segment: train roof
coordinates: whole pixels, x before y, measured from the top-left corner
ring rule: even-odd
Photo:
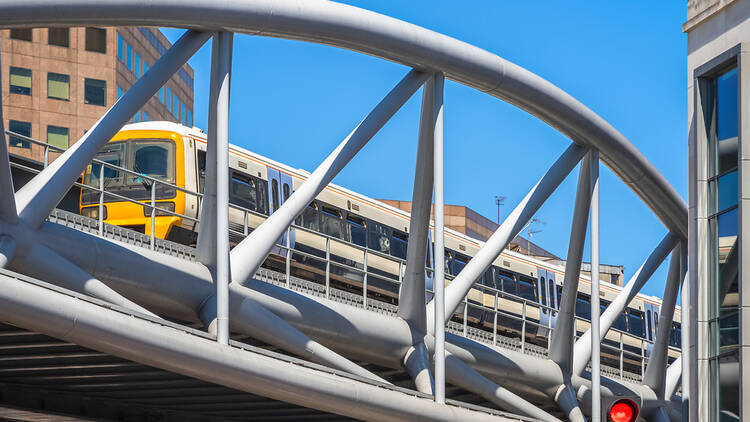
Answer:
[[[178,123],[163,121],[150,121],[124,125],[121,130],[158,130],[171,131],[186,136],[201,140],[205,142],[207,138],[206,132],[197,127],[188,127]],[[233,144],[229,145],[230,150],[245,155],[249,158],[269,164],[277,169],[300,179],[306,179],[311,173],[303,169],[296,169],[267,157],[258,154]],[[408,221],[410,217],[410,213],[393,206],[340,186],[331,183],[327,189],[344,193],[370,205],[386,210],[392,214],[398,215]],[[552,263],[513,251],[505,249],[502,254],[534,266],[563,275],[565,270],[564,266]],[[483,247],[484,242],[451,229],[445,227],[445,231],[455,238],[474,245],[479,248]],[[636,298],[660,305],[663,299],[657,297],[639,293]],[[619,295],[623,287],[602,280],[601,288],[616,291]],[[581,274],[580,279],[585,283],[590,285],[591,281],[590,276]],[[680,307],[676,306],[675,310],[680,311]],[[430,224],[434,228],[432,220]]]

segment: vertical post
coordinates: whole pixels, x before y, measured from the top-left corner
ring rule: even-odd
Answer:
[[[445,329],[444,264],[443,260],[445,247],[444,242],[444,173],[443,150],[443,95],[444,77],[441,72],[432,76],[434,80],[434,110],[435,114],[433,162],[434,196],[434,256],[439,259],[435,259],[434,288],[434,314],[435,352],[434,359],[435,401],[440,404],[445,403]]]
[[[367,251],[365,248],[363,251],[363,267],[364,271],[363,276],[363,308],[367,310],[367,304],[368,274]]]
[[[156,181],[152,181],[150,186],[151,196],[150,203],[151,207],[150,226],[150,249],[153,250],[155,249],[155,219],[156,209],[155,205],[156,193]]]
[[[468,310],[468,296],[464,298],[464,302],[463,323],[463,334],[465,338],[467,335],[467,330]]]
[[[49,164],[49,144],[47,143],[45,143],[44,148],[44,168],[46,168]]]
[[[497,330],[498,308],[498,293],[499,292],[495,291],[494,299],[494,303],[493,310],[494,308],[493,329],[493,345],[497,345]]]
[[[592,149],[589,153],[592,157],[589,161],[591,168],[590,172],[591,178],[592,193],[590,209],[591,227],[591,233],[590,237],[591,247],[591,333],[600,333],[600,292],[599,288],[600,282],[599,243],[599,159],[597,150]],[[598,335],[591,335],[592,349],[591,359],[592,373],[591,377],[592,385],[592,395],[591,414],[592,422],[597,422],[601,421],[600,364],[600,339]]]
[[[330,298],[330,238],[326,237],[326,262],[325,285],[325,294],[327,299]]]
[[[217,342],[221,344],[228,344],[229,336],[229,280],[230,276],[229,259],[229,194],[229,171],[228,134],[231,66],[233,34],[229,32],[220,32],[215,35],[213,46],[218,47],[217,62],[211,64],[219,67],[218,78],[214,81],[219,85],[215,87],[217,93],[216,104],[210,104],[209,107],[216,107],[215,131],[216,147],[216,234],[216,300]]]
[[[244,211],[243,224],[243,233],[244,237],[247,237],[249,231],[248,224],[248,214],[247,210]]]
[[[623,379],[624,363],[624,350],[623,337],[623,333],[619,331],[620,343],[619,341],[620,354],[619,352],[620,357],[619,362],[620,376],[621,381]]]
[[[104,164],[100,164],[99,187],[99,200],[98,219],[98,223],[99,235],[103,237],[103,222],[104,200]]]
[[[290,277],[291,279],[291,273],[290,275],[291,270],[290,266],[291,256],[291,244],[290,240],[291,236],[291,228],[287,228],[286,245],[287,250],[286,257],[286,264],[285,268],[286,274],[286,284],[289,288],[291,283]]]

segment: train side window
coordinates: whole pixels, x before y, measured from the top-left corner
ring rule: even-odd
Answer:
[[[575,310],[576,316],[590,321],[591,315],[591,306],[590,301],[588,297],[582,294],[578,294],[576,302],[576,308]]]
[[[496,285],[501,288],[503,292],[508,293],[513,295],[517,295],[516,286],[515,280],[513,274],[503,270],[499,270],[501,271],[496,272]]]
[[[198,149],[197,154],[198,176],[199,185],[199,189],[200,193],[204,193],[204,189],[206,174],[206,152]]]
[[[444,274],[449,275],[456,275],[452,272],[452,268],[453,256],[451,250],[450,250],[446,248],[444,252]]]
[[[670,331],[669,342],[670,345],[676,347],[681,347],[681,327],[680,323],[672,322],[672,327]]]
[[[254,179],[236,171],[231,171],[230,190],[230,203],[236,205],[246,208],[253,211],[257,211],[257,183]]]
[[[314,231],[319,231],[318,210],[317,203],[311,202],[301,214],[298,218],[297,223],[300,226],[308,229]]]
[[[408,242],[408,235],[405,233],[398,230],[392,230],[391,253],[392,255],[402,259],[406,259],[407,248]]]
[[[288,183],[284,183],[283,185],[282,192],[284,202],[288,201],[287,200],[291,195],[291,189]]]
[[[549,290],[550,294],[550,303],[551,307],[556,308],[557,308],[557,299],[555,295],[555,283],[553,279],[548,279]]]
[[[277,211],[280,206],[281,205],[279,201],[279,188],[277,179],[273,179],[272,182],[272,205],[273,211]]]
[[[366,232],[365,221],[362,217],[349,213],[346,218],[345,223],[345,232],[346,240],[360,246],[366,246]]]
[[[482,278],[482,284],[486,286],[492,288],[500,290],[497,288],[500,287],[495,284],[495,277],[494,275],[496,271],[497,270],[495,266],[490,266],[484,274]]]
[[[540,280],[539,290],[540,292],[541,301],[540,303],[547,305],[546,281],[545,277],[541,277]]]
[[[524,276],[520,276],[518,280],[518,285],[519,291],[518,295],[525,299],[535,302],[539,301],[538,300],[536,285],[535,280],[529,278]]]
[[[470,258],[464,255],[459,253],[455,253],[453,263],[453,270],[452,275],[458,275],[461,271],[467,265]]]
[[[386,226],[373,221],[368,221],[366,225],[368,238],[367,243],[368,248],[381,253],[390,253],[390,244],[391,240],[390,229]]]
[[[628,332],[631,334],[640,338],[645,338],[645,332],[644,317],[642,312],[635,310],[628,310]]]
[[[267,195],[268,191],[268,185],[266,181],[261,179],[250,176],[252,178],[256,181],[257,188],[256,203],[256,211],[264,214],[268,215],[268,199]]]
[[[339,211],[335,208],[327,206],[322,206],[320,214],[321,218],[321,232],[330,236],[337,238],[342,238],[341,221],[341,216]]]

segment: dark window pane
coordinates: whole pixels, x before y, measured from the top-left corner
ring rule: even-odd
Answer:
[[[65,47],[69,47],[69,28],[48,28],[48,44],[58,46]]]
[[[32,79],[32,71],[29,69],[14,67],[10,67],[9,75],[10,73],[9,89],[10,93],[25,95],[31,95]]]
[[[546,283],[546,279],[547,278],[543,277],[540,279],[540,283],[539,288],[541,292],[541,303],[545,305],[547,304]]]
[[[163,180],[170,183],[174,183],[175,166],[174,161],[174,143],[167,141],[134,141],[132,144],[133,170],[138,173]]]
[[[101,53],[106,53],[106,29],[100,28],[86,28],[85,33],[85,49],[89,51]]]
[[[102,106],[106,106],[106,81],[93,79],[85,78],[85,85],[84,100],[85,104],[89,104]]]
[[[237,172],[232,171],[230,185],[230,203],[255,211],[257,207],[257,184],[254,178]]]
[[[317,204],[312,202],[303,212],[301,215],[301,221],[299,225],[313,231],[319,231],[319,226]]]
[[[454,253],[453,265],[452,274],[457,276],[463,269],[467,264],[470,258],[466,256],[459,253]]]
[[[581,294],[580,293],[577,297],[575,311],[576,316],[590,321],[591,313],[591,304],[589,299]]]
[[[206,152],[204,151],[198,150],[197,155],[198,174],[199,184],[199,190],[202,194],[204,191],[206,167]]]
[[[722,211],[738,204],[738,174],[736,170],[720,177],[718,180],[718,190],[717,207],[716,212]]]
[[[388,254],[390,253],[391,229],[388,227],[373,221],[367,221],[368,243],[368,248],[380,252]]]
[[[321,219],[321,232],[330,236],[337,238],[342,238],[341,219],[339,211],[336,209],[331,207],[323,206],[320,213]]]
[[[408,236],[407,234],[397,230],[393,230],[391,245],[391,255],[404,259],[406,259],[407,248],[408,240]]]
[[[513,275],[505,271],[501,270],[500,272],[496,273],[497,283],[498,288],[500,288],[505,292],[513,295],[517,295],[516,286],[516,282]]]
[[[10,38],[13,39],[27,41],[32,41],[32,37],[33,31],[29,28],[24,28],[20,29],[10,29]]]
[[[521,276],[518,281],[518,285],[519,291],[518,295],[525,299],[535,302],[538,302],[537,296],[536,281],[525,276]]]
[[[345,222],[347,233],[347,240],[355,244],[362,246],[366,246],[366,235],[365,220],[361,217],[349,213]]]
[[[719,321],[719,353],[723,353],[739,345],[739,338],[738,319],[739,313],[736,308],[733,311],[722,317]]]
[[[16,133],[27,137],[31,137],[31,122],[26,122],[11,120],[9,120],[9,124],[8,131]],[[26,148],[30,148],[31,145],[29,141],[10,135],[9,138],[9,145],[15,147]]]
[[[644,338],[645,334],[645,330],[644,317],[642,312],[633,310],[628,311],[629,332],[634,335],[640,338]]]
[[[738,102],[737,67],[716,78],[717,90],[717,138],[720,140],[736,137],[738,133],[738,113],[737,115]]]

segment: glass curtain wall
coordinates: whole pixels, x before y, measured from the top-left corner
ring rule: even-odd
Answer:
[[[713,78],[709,83],[707,125],[709,153],[708,173],[709,259],[709,279],[711,295],[709,309],[709,367],[712,385],[711,415],[715,421],[739,421],[739,346],[738,243],[738,197],[738,72],[736,66]]]

